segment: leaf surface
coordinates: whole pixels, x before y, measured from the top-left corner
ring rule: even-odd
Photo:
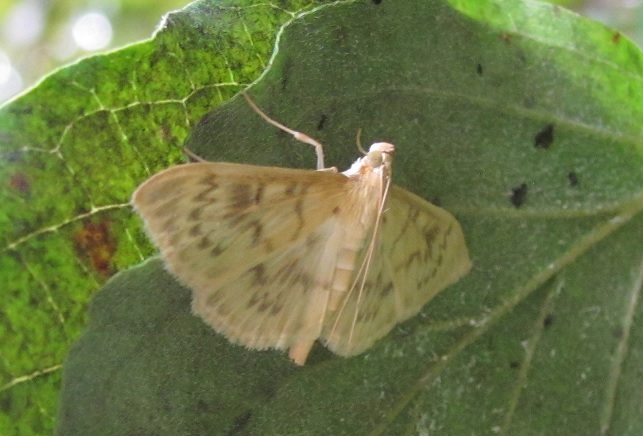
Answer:
[[[55,162],[71,174],[69,195],[81,204],[114,205],[130,235],[113,255],[125,265],[140,252],[151,252],[125,204],[132,186],[168,163],[167,152],[179,161],[181,139],[190,131],[187,147],[205,159],[314,169],[314,151],[261,121],[239,97],[211,112],[196,126],[206,108],[226,99],[254,79],[252,72],[271,66],[249,93],[270,116],[323,142],[327,164],[345,168],[358,156],[354,137],[360,127],[363,142],[388,141],[397,145],[394,182],[454,213],[463,225],[474,267],[470,274],[435,298],[419,316],[400,326],[362,356],[343,360],[317,346],[305,368],[294,368],[282,353],[248,351],[230,344],[189,313],[189,292],[173,282],[155,259],[116,277],[95,298],[87,331],[67,359],[58,431],[62,434],[140,433],[179,434],[245,433],[250,434],[596,434],[637,434],[643,431],[641,403],[642,351],[640,295],[643,279],[643,152],[641,52],[625,38],[613,38],[614,32],[556,7],[534,2],[499,1],[467,2],[340,2],[294,19],[279,36],[278,49],[269,64],[272,37],[257,31],[275,8],[266,4],[227,9],[200,3],[170,17],[165,30],[146,46],[150,53],[167,37],[167,52],[150,57],[170,71],[166,80],[156,80],[157,65],[150,61],[146,86],[141,86],[142,71],[125,64],[103,82],[74,71],[85,99],[76,122],[50,129],[51,145],[64,145],[42,154],[43,165]],[[60,226],[7,249],[7,260],[31,267],[31,280],[64,251],[40,235],[61,235]],[[41,218],[40,230],[80,215],[88,210],[62,205]],[[203,35],[216,35],[215,29],[224,29],[247,44],[220,46]],[[37,159],[33,143],[23,140],[12,156],[17,159]],[[35,198],[60,198],[66,190],[51,182]],[[55,280],[57,298],[69,298],[68,276]],[[145,113],[172,106],[170,111],[149,127]],[[84,177],[97,162],[107,166],[99,181]],[[87,154],[87,136],[96,144],[120,144]],[[82,314],[83,304],[59,303],[60,309]],[[93,123],[100,118],[107,126],[102,131]],[[123,172],[116,161],[131,163]],[[57,337],[42,342],[54,347]],[[54,336],[62,329],[44,330]],[[87,115],[92,100],[95,114]]]

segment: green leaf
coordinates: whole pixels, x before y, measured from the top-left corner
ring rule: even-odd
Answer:
[[[63,358],[86,324],[88,299],[113,273],[140,262],[154,252],[141,229],[141,221],[130,212],[129,199],[137,184],[157,171],[184,159],[181,148],[186,136],[206,110],[219,104],[259,77],[270,58],[277,32],[296,12],[314,5],[307,1],[296,0],[277,3],[238,1],[201,2],[167,16],[154,38],[109,54],[92,57],[54,72],[26,94],[0,108],[0,241],[0,281],[5,285],[0,307],[0,434],[48,434],[54,429]]]
[[[639,301],[643,279],[643,151],[641,53],[633,44],[608,29],[555,7],[532,1],[339,2],[293,20],[280,36],[277,53],[265,75],[248,92],[271,117],[319,139],[326,147],[327,164],[344,168],[357,156],[354,135],[362,127],[362,142],[384,140],[396,143],[395,182],[453,212],[463,225],[474,266],[471,274],[439,295],[419,316],[400,326],[363,355],[344,360],[317,346],[305,368],[294,368],[282,353],[249,351],[230,344],[189,313],[189,292],[175,283],[155,259],[116,277],[95,298],[88,329],[67,359],[58,430],[60,434],[204,434],[240,432],[250,434],[430,434],[639,434],[643,431],[641,311]],[[188,148],[207,159],[314,169],[314,152],[264,123],[238,98],[211,113],[192,130],[202,113],[253,81],[271,49],[273,30],[290,16],[268,4],[223,9],[200,3],[172,16],[154,41],[65,69],[0,114],[12,145],[7,173],[17,161],[32,189],[6,194],[30,208],[8,208],[0,224],[11,229],[3,262],[16,294],[7,308],[13,317],[1,335],[23,341],[1,353],[9,375],[28,374],[53,355],[78,332],[87,289],[101,280],[85,274],[74,241],[73,225],[98,217],[89,233],[102,235],[106,215],[114,243],[113,266],[118,270],[151,250],[125,203],[135,184],[170,161],[179,161],[181,139],[191,130]],[[11,404],[18,404],[45,376],[5,389]],[[18,357],[25,338],[35,339],[29,363]],[[29,288],[41,292],[42,298],[30,298]],[[117,171],[120,162],[128,163],[128,171]],[[56,101],[45,110],[40,101]]]

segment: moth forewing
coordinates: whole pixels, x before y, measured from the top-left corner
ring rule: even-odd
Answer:
[[[159,247],[166,266],[181,282],[193,291],[193,311],[232,341],[257,349],[272,348],[287,349],[303,341],[313,343],[320,333],[334,267],[333,246],[340,244],[343,234],[338,234],[333,209],[344,200],[347,178],[342,174],[222,163],[195,163],[173,167],[156,175],[139,187],[133,197],[133,205],[145,221],[148,233]]]

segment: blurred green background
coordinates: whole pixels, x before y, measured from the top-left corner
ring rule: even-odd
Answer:
[[[87,55],[109,51],[130,43],[151,37],[166,12],[183,8],[190,0],[0,0],[0,103],[4,102],[37,83],[42,77],[62,65],[68,64]]]
[[[36,83],[39,79],[59,66],[67,64],[89,54],[107,51],[151,36],[166,12],[181,8],[188,4],[188,0],[1,0],[0,4],[0,103],[5,102]],[[558,0],[550,2],[564,6],[616,28],[637,42],[639,46],[643,45],[643,0]]]

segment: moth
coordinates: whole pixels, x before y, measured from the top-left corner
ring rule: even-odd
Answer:
[[[254,111],[274,126],[315,147],[318,171],[203,161],[175,166],[156,174],[142,184],[133,194],[132,205],[144,220],[147,232],[159,249],[166,268],[193,292],[192,311],[232,342],[257,350],[272,348],[288,350],[290,358],[298,365],[304,364],[315,341],[319,340],[335,354],[350,357],[364,352],[399,323],[417,314],[430,299],[469,271],[471,264],[461,226],[450,213],[391,183],[394,144],[377,142],[344,172],[324,167],[323,146],[311,137],[291,129],[268,117],[247,95],[243,94]]]

